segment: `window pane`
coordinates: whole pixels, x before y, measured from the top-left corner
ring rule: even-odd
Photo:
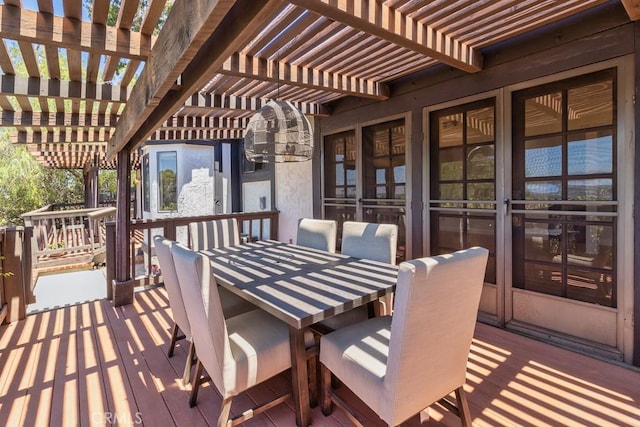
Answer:
[[[567,268],[567,274],[568,278],[567,283],[567,297],[573,299],[586,302],[599,304],[604,306],[613,307],[616,306],[612,299],[613,282],[613,278],[612,274],[586,268]]]
[[[467,246],[481,246],[487,248],[491,254],[495,252],[495,219],[472,218],[468,218]]]
[[[573,265],[612,270],[613,246],[613,227],[609,225],[585,225],[578,223],[574,224],[568,224],[568,237],[570,244],[571,251],[568,256],[568,263]]]
[[[439,118],[439,147],[447,147],[451,146],[462,145],[463,141],[463,128],[462,123],[463,117],[463,113],[453,114],[454,115],[444,116]]]
[[[460,148],[441,150],[440,153],[439,160],[440,180],[463,180],[463,150],[461,146]]]
[[[589,180],[568,180],[568,200],[613,200],[613,183],[612,179],[593,179]]]
[[[402,166],[397,166],[393,168],[394,178],[394,182],[397,184],[406,183],[406,168],[403,164]]]
[[[602,82],[599,82],[568,90],[568,129],[571,130],[610,125],[613,123],[613,83],[610,79]]]
[[[444,200],[463,200],[463,184],[440,184],[439,188],[440,190],[439,199]]]
[[[613,169],[613,138],[610,130],[606,132],[588,132],[570,136],[567,149],[568,171],[568,175],[578,175],[595,174],[612,173]]]
[[[463,218],[441,216],[439,219],[439,240],[440,248],[447,252],[463,249]]]
[[[467,184],[467,200],[495,200],[495,184],[492,182],[488,182],[486,183],[473,183]]]
[[[525,177],[537,177],[558,176],[562,176],[562,139],[559,137],[545,138],[525,141]]]
[[[335,166],[336,185],[341,186],[345,184],[344,169],[344,165],[341,163],[337,163]]]
[[[494,106],[473,110],[467,112],[467,118],[466,122],[467,126],[467,144],[474,144],[484,142],[490,142],[494,141]]]
[[[177,156],[176,152],[162,152],[158,154],[159,197],[159,211],[173,211],[177,210]]]
[[[468,151],[467,157],[467,179],[493,179],[495,175],[495,163],[494,144],[477,146]]]
[[[143,199],[144,205],[143,209],[148,212],[151,210],[150,205],[150,181],[149,158],[149,154],[145,154],[143,157],[143,168],[142,172],[143,184]]]
[[[560,180],[555,181],[545,181],[525,182],[525,200],[562,200],[562,185]]]
[[[560,132],[562,129],[562,92],[554,92],[544,95],[538,96],[525,100],[525,137]]]
[[[561,257],[559,256],[562,252],[562,223],[525,222],[525,243],[524,250],[525,258],[531,260],[551,262],[561,262]]]

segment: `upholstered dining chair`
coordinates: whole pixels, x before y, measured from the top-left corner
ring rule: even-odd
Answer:
[[[225,319],[217,287],[213,284],[215,280],[211,266],[206,256],[176,245],[172,250],[177,270],[181,272],[179,278],[190,324],[192,328],[192,336],[198,352],[198,361],[196,367],[196,378],[200,377],[204,367],[223,400],[217,426],[235,425],[277,404],[284,402],[291,396],[290,392],[279,396],[272,401],[244,413],[235,419],[229,420],[232,399],[244,391],[282,372],[291,367],[291,354],[289,337],[289,329],[286,324],[262,310],[256,310]],[[190,401],[191,406],[196,405],[198,387],[194,385]]]
[[[176,242],[159,235],[154,237],[155,248],[169,300],[169,304],[174,320],[168,354],[168,358],[173,356],[176,342],[181,339],[187,338],[190,342],[183,377],[183,383],[190,382],[191,367],[196,355],[194,343],[191,339],[191,328],[187,314],[187,309],[184,302],[172,252],[175,246],[179,246],[186,250],[187,248]],[[225,317],[230,317],[257,309],[254,305],[223,288],[219,288],[220,297],[223,311]]]
[[[398,227],[394,224],[381,224],[361,222],[347,221],[343,223],[342,236],[342,246],[341,253],[358,258],[394,264],[396,263],[396,256]],[[361,306],[322,321],[313,328],[318,332],[326,333],[369,318],[370,314],[367,306]],[[391,314],[392,294],[380,298],[377,302],[376,315]]]
[[[168,357],[172,357],[174,353],[176,342],[181,339],[190,338],[191,329],[180,289],[180,286],[174,264],[171,248],[175,242],[159,235],[153,238],[157,256],[169,302],[174,322],[168,352]],[[194,356],[194,350],[193,343],[190,341],[189,349],[182,382],[186,383],[189,382],[191,362]]]
[[[235,217],[222,219],[195,222],[189,223],[190,247],[196,251],[231,246],[235,246],[240,244],[240,235],[238,223]]]
[[[296,244],[310,248],[322,250],[334,253],[336,248],[337,230],[337,222],[334,220],[329,220],[305,218],[300,218],[298,222]]]
[[[398,425],[437,401],[458,415],[465,426],[471,426],[471,418],[464,390],[467,362],[476,321],[488,254],[487,249],[475,247],[454,253],[400,263],[396,289],[396,306],[393,316],[375,317],[322,336],[320,349],[322,401],[323,412],[328,415],[331,411],[332,402],[346,410],[350,419],[357,424],[362,422],[340,399],[336,399],[331,388],[331,372],[389,425]],[[449,399],[449,395],[455,391],[456,406]]]

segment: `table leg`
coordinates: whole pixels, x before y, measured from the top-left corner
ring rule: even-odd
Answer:
[[[292,380],[293,396],[296,414],[296,422],[299,427],[307,427],[310,423],[310,403],[307,372],[306,353],[304,335],[304,330],[290,327],[291,365],[292,363]]]

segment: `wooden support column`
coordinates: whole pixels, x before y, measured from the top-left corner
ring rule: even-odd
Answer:
[[[638,132],[640,129],[640,111],[636,100],[634,111],[634,122],[635,127],[634,136],[634,181],[635,185],[634,190],[634,201],[633,214],[636,219],[634,231],[634,249],[633,312],[633,358],[632,363],[636,366],[640,366],[640,228],[637,221],[640,216],[640,136]],[[634,98],[638,101],[640,94],[640,21],[634,22],[635,32],[635,83],[634,81],[635,93]]]
[[[130,149],[124,148],[118,152],[117,163],[117,185],[116,228],[115,251],[115,277],[112,282],[112,299],[115,306],[129,304],[133,302],[133,295],[134,281],[131,277],[130,230],[130,208],[131,200],[130,189],[131,185],[130,172]]]
[[[2,261],[2,273],[11,273],[3,278],[4,288],[4,299],[7,305],[4,320],[8,323],[24,319],[26,314],[26,308],[27,300],[25,290],[30,277],[31,261],[31,256],[25,257],[24,242],[25,236],[23,227],[12,227],[4,230],[4,237],[1,242],[2,244],[1,252],[4,257]],[[25,272],[29,273],[25,276]]]
[[[94,208],[98,207],[98,201],[99,203],[98,195],[99,191],[98,186],[98,168],[93,165],[87,165],[84,169],[84,202],[85,208]]]

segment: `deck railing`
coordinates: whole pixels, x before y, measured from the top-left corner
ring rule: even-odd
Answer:
[[[75,265],[104,263],[106,248],[106,221],[111,220],[115,217],[116,209],[112,207],[55,211],[50,210],[46,207],[22,215],[26,227],[33,227],[32,248],[33,270],[53,269],[71,265]]]
[[[176,240],[186,245],[190,245],[190,237],[188,231],[188,225],[192,222],[231,218],[236,218],[239,225],[241,236],[248,241],[267,239],[277,239],[278,225],[278,211],[261,212],[239,213],[157,219],[140,219],[131,221],[130,252],[131,266],[130,277],[135,280],[134,286],[145,286],[160,283],[163,279],[159,276],[153,241],[153,236],[162,235],[172,240]],[[115,277],[115,223],[110,221],[107,225],[107,279],[108,295],[111,295],[110,290],[112,281]]]

